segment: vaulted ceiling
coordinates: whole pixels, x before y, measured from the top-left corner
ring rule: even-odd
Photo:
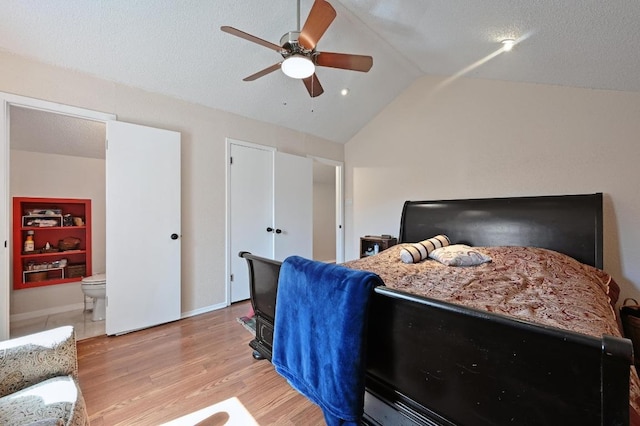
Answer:
[[[367,73],[320,67],[316,73],[326,93],[311,99],[302,83],[277,71],[249,83],[241,79],[282,60],[277,52],[220,31],[221,25],[231,26],[276,44],[285,33],[296,29],[296,0],[49,0],[3,0],[0,4],[0,49],[51,64],[84,72],[113,81],[288,127],[344,144],[411,83],[423,75],[455,76],[640,92],[640,26],[640,3],[636,0],[590,0],[572,1],[540,0],[330,0],[338,16],[318,43],[317,50],[372,55],[374,67]],[[512,52],[499,53],[501,39],[512,38],[518,42]],[[301,25],[308,14],[313,0],[301,0]],[[350,89],[347,97],[340,94],[342,88]]]

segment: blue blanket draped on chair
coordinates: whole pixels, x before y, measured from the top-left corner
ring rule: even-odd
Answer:
[[[365,349],[366,317],[369,300],[375,286],[384,285],[381,279],[374,273],[349,269],[342,266],[314,261],[292,255],[284,261],[280,270],[276,306],[272,362],[277,372],[287,379],[293,387],[322,408],[328,426],[338,425],[359,424],[364,404]]]

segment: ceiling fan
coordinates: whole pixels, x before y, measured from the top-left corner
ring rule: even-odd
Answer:
[[[274,50],[282,55],[283,60],[243,79],[243,81],[252,81],[280,69],[288,76],[302,80],[312,98],[321,95],[324,91],[315,73],[315,66],[329,67],[364,72],[368,72],[374,63],[371,56],[316,51],[316,45],[336,16],[336,10],[325,0],[315,0],[304,26],[300,29],[300,0],[297,0],[297,30],[288,32],[281,37],[280,46],[229,26],[221,26],[222,31]]]

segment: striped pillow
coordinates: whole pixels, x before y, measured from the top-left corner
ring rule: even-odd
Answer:
[[[402,262],[407,263],[416,263],[426,259],[431,251],[443,247],[448,246],[450,242],[449,238],[445,235],[439,235],[432,238],[406,246],[401,250],[400,255]]]

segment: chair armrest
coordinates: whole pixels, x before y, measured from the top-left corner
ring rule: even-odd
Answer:
[[[72,326],[66,326],[0,342],[0,398],[52,377],[70,375],[77,379],[78,371],[75,333]]]

